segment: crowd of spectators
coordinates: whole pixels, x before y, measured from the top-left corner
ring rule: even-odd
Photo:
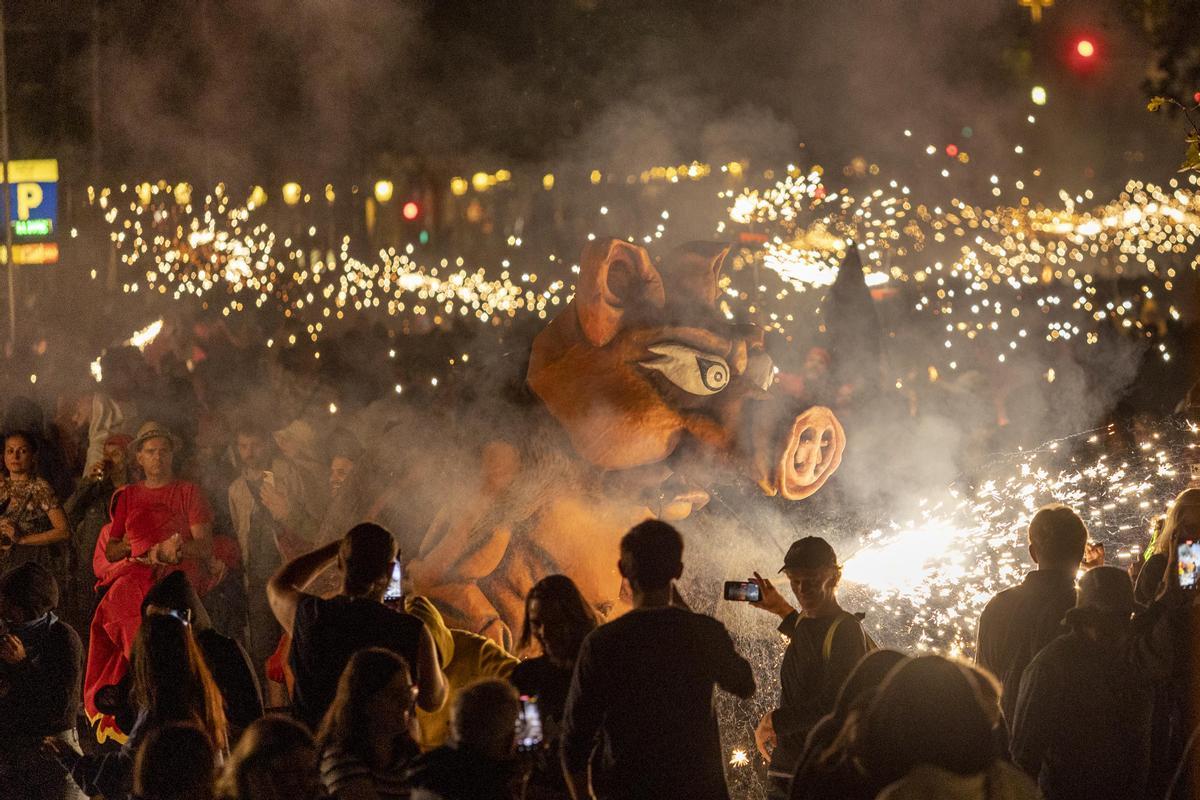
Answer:
[[[629,611],[615,615],[591,605],[568,575],[541,575],[524,597],[524,623],[514,640],[456,628],[446,600],[399,592],[402,553],[425,509],[392,495],[366,513],[358,492],[365,449],[357,436],[338,430],[321,449],[310,425],[188,418],[175,402],[147,403],[136,353],[107,360],[105,387],[73,424],[32,426],[5,433],[0,515],[0,798],[386,800],[728,798],[727,764],[713,701],[718,688],[749,707],[758,687],[750,662],[721,622],[691,609],[678,587],[685,570],[683,537],[668,523],[649,519],[628,531],[615,554]],[[1196,589],[1181,579],[1180,545],[1200,538],[1200,489],[1180,493],[1141,562],[1127,570],[1105,565],[1077,509],[1045,506],[1028,523],[1029,556],[1036,569],[992,599],[979,620],[975,661],[879,648],[858,614],[838,601],[841,561],[829,541],[810,535],[791,544],[780,566],[793,598],[756,572],[757,608],[777,618],[783,644],[778,695],[752,728],[763,794],[770,798],[879,798],[1184,800],[1197,790]]]
[[[150,562],[158,575],[141,598],[126,672],[96,693],[113,724],[108,742],[91,741],[98,728],[82,725],[83,649],[76,630],[57,616],[58,582],[46,565],[27,560],[0,576],[0,796],[37,799],[94,797],[148,800],[293,800],[677,798],[728,798],[725,763],[714,707],[716,688],[746,700],[756,693],[756,676],[721,622],[690,610],[675,584],[684,573],[683,536],[668,523],[648,519],[622,538],[617,563],[632,609],[607,622],[590,606],[567,575],[550,575],[527,595],[519,659],[484,637],[447,627],[429,599],[390,594],[398,553],[394,537],[381,526],[363,522],[329,545],[288,559],[264,587],[272,614],[290,638],[287,703],[265,711],[255,668],[240,643],[215,632],[177,549]],[[1149,605],[1138,604],[1132,571],[1098,563],[1080,515],[1061,503],[1039,509],[1029,524],[1029,550],[1037,569],[990,600],[979,620],[977,662],[881,649],[837,599],[840,563],[829,542],[810,535],[791,544],[782,567],[798,606],[757,572],[758,608],[779,617],[785,645],[778,702],[754,730],[770,798],[1049,800],[1185,800],[1197,789],[1194,640],[1197,604],[1177,547],[1192,541],[1200,491],[1181,492],[1158,536],[1169,541]],[[324,597],[302,590],[331,564],[338,586]]]

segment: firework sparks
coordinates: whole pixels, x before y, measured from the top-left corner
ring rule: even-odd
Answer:
[[[983,481],[971,494],[948,493],[939,503],[926,503],[914,521],[890,522],[867,535],[862,548],[844,562],[844,577],[853,600],[869,606],[867,621],[884,642],[895,644],[914,642],[916,648],[960,655],[973,653],[976,621],[986,602],[998,591],[1019,582],[1027,566],[1025,530],[1036,509],[1049,502],[1061,501],[1077,509],[1087,522],[1093,539],[1105,544],[1111,560],[1125,566],[1140,553],[1152,521],[1184,487],[1197,443],[1196,425],[1165,426],[1119,458],[1099,450],[1116,431],[1086,432],[1001,461],[994,470],[1005,477]],[[1075,450],[1060,469],[1064,451]]]

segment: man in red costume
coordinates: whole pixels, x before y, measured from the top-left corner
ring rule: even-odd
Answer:
[[[96,708],[96,693],[101,688],[117,683],[128,669],[131,646],[140,623],[142,599],[156,580],[177,569],[184,571],[202,594],[220,578],[220,574],[212,569],[211,511],[198,485],[175,478],[172,465],[177,440],[162,424],[145,422],[130,447],[145,476],[142,481],[124,486],[114,495],[110,508],[111,522],[97,544],[96,562],[107,562],[107,568],[98,571],[98,590],[107,587],[92,621],[84,688],[85,712],[95,725],[98,740],[125,739],[113,720]]]

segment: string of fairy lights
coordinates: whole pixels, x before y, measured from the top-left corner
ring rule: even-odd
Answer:
[[[739,251],[723,286],[722,308],[729,318],[746,314],[787,337],[810,330],[821,311],[822,290],[835,280],[843,251],[854,242],[866,269],[865,283],[874,290],[908,286],[917,292],[913,312],[942,320],[945,352],[933,372],[958,369],[957,345],[989,339],[1000,364],[1028,340],[1097,342],[1106,325],[1152,336],[1181,315],[1171,297],[1181,273],[1199,267],[1200,201],[1195,173],[1162,186],[1132,179],[1115,200],[1094,205],[1091,191],[1073,196],[1061,191],[1058,207],[1035,206],[1024,195],[1015,206],[981,207],[954,198],[944,205],[922,203],[898,180],[859,194],[832,186],[821,168],[788,166],[781,179],[765,189],[749,185],[748,164],[735,162],[717,167],[699,163],[646,170],[625,180],[704,181],[720,178],[729,215],[713,225],[717,237],[753,230],[767,237],[759,249]],[[495,265],[469,264],[461,257],[426,263],[416,245],[382,248],[369,262],[352,254],[350,236],[342,237],[336,252],[318,246],[315,225],[305,237],[281,237],[256,218],[266,198],[258,186],[240,203],[223,184],[197,204],[191,186],[145,183],[89,193],[111,227],[110,236],[123,265],[122,288],[127,292],[195,299],[228,315],[254,308],[299,321],[313,344],[349,314],[377,313],[395,317],[431,317],[434,326],[456,317],[493,325],[528,313],[543,319],[570,300],[577,263],[555,252],[534,255],[519,248]],[[1136,299],[1105,297],[1104,283],[1115,278],[1146,278]],[[671,211],[664,207],[652,231],[630,234],[629,240],[650,245],[665,234]],[[479,173],[470,180],[454,178],[453,192],[491,189],[493,174]],[[755,263],[777,277],[772,285],[748,286],[739,278]],[[593,170],[589,183],[617,178]],[[730,179],[747,181],[741,189],[726,188]],[[554,188],[553,175],[546,173],[543,188]],[[1162,358],[1172,357],[1160,341]],[[968,154],[956,151],[956,164]]]

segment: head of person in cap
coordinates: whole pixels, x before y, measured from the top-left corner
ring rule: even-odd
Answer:
[[[145,485],[150,488],[156,488],[166,485],[174,479],[173,458],[179,442],[166,426],[154,421],[146,421],[140,427],[130,447],[137,463],[145,477]]]
[[[835,615],[841,611],[836,594],[836,589],[841,577],[841,570],[835,551],[825,539],[815,536],[808,536],[791,543],[779,572],[786,575],[799,606],[802,617],[823,617]],[[784,617],[794,610],[772,586],[770,582],[755,572],[755,581],[761,586],[763,599],[759,605]]]

